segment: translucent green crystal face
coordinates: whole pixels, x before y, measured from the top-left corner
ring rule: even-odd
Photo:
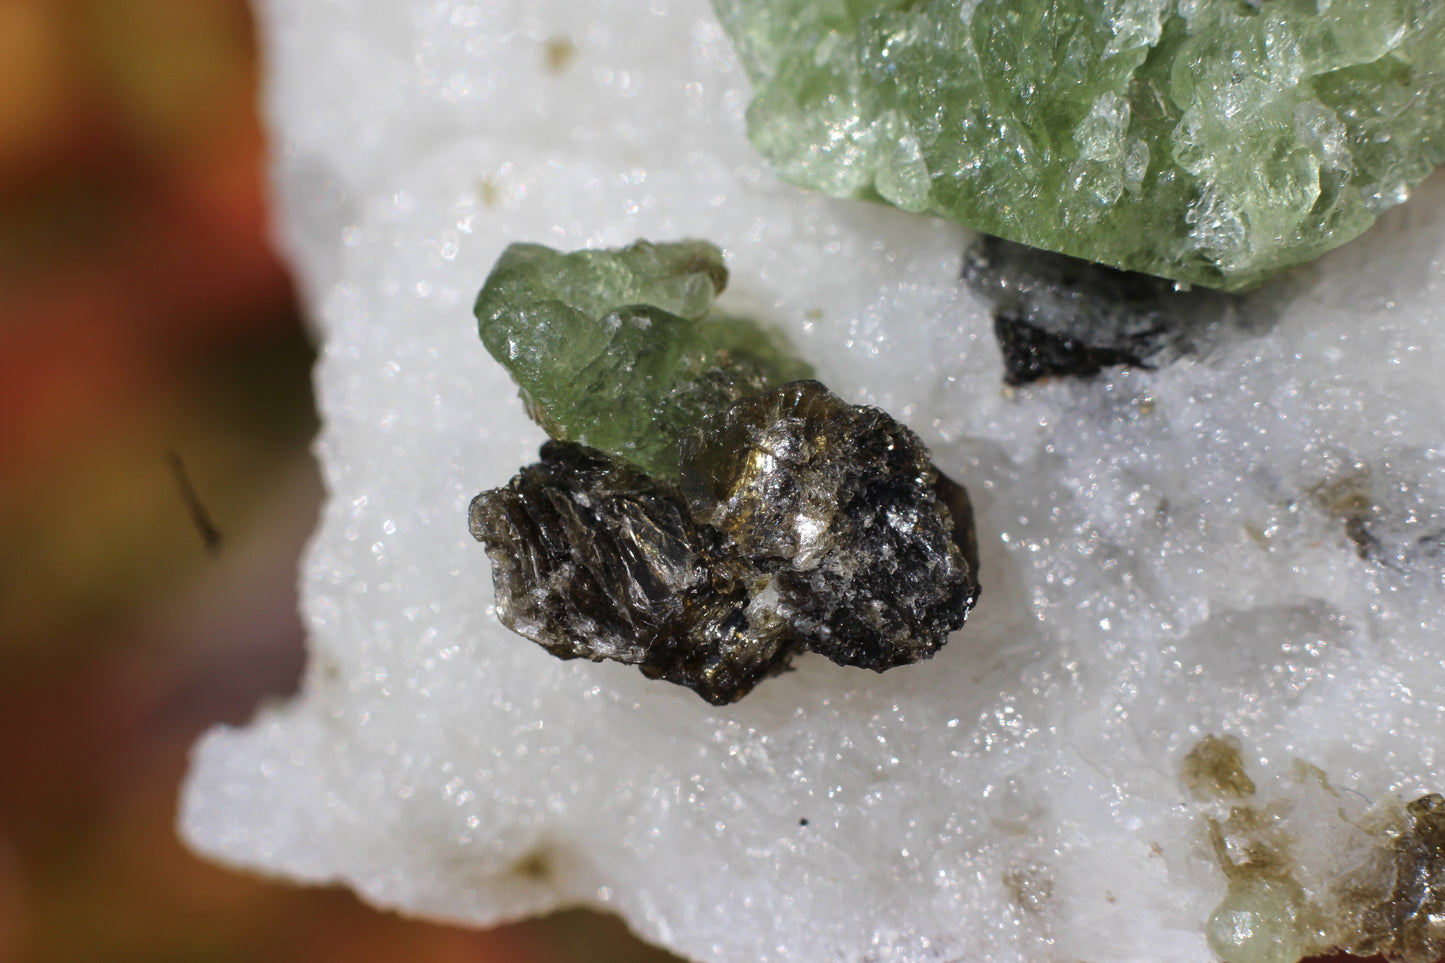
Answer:
[[[1445,4],[1435,0],[713,0],[756,87],[748,118],[751,141],[786,180],[837,196],[880,198],[907,210],[934,213],[1015,241],[1146,273],[1227,289],[1247,288],[1357,236],[1445,159]]]
[[[704,415],[774,385],[811,376],[811,368],[790,356],[780,340],[750,322],[708,316],[728,277],[720,250],[707,242],[689,241],[672,244],[638,243],[624,249],[561,253],[537,244],[509,245],[485,282],[475,307],[483,343],[519,384],[530,414],[556,439],[577,441],[609,452],[662,477],[677,477],[676,441],[680,433]]]

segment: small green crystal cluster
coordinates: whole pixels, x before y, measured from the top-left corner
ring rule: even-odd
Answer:
[[[509,245],[487,279],[475,305],[482,342],[516,379],[530,414],[553,438],[576,441],[614,454],[657,476],[677,478],[677,439],[684,429],[738,398],[812,375],[811,368],[793,357],[775,336],[751,322],[709,316],[728,276],[719,248],[704,241],[656,245],[642,241],[624,249],[562,253],[534,243]]]
[[[1010,240],[1132,270],[1235,291],[1249,287],[1355,237],[1445,159],[1445,3],[1427,0],[713,0],[756,90],[747,119],[753,144],[785,180],[836,196],[878,198],[910,211],[935,213]]]

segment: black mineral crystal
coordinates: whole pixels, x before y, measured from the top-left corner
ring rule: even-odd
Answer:
[[[806,647],[842,664],[882,670],[930,657],[962,623],[977,594],[967,534],[955,531],[953,514],[938,493],[938,475],[920,438],[879,408],[849,405],[815,381],[799,381],[744,399],[708,417],[683,436],[679,446],[683,491],[694,517],[720,529],[736,556],[772,578],[776,614],[805,640]],[[971,516],[957,519],[971,529]]]
[[[1203,289],[1182,289],[1174,282],[1036,249],[987,235],[964,257],[963,283],[991,303],[994,328],[1005,366],[1005,384],[1018,387],[1047,377],[1090,376],[1115,366],[1158,368],[1187,355],[1199,355],[1223,340],[1266,330],[1274,321],[1288,286],[1284,281],[1246,295]]]
[[[938,474],[921,439],[878,408],[848,405],[815,381],[798,381],[749,397],[701,419],[677,444],[681,483],[653,477],[607,453],[572,442],[552,441],[505,487],[480,494],[470,506],[470,529],[492,558],[499,617],[508,627],[561,657],[634,663],[648,676],[688,686],[713,705],[732,703],[807,648],[839,663],[881,671],[931,657],[962,624],[978,597],[976,537],[965,490]]]

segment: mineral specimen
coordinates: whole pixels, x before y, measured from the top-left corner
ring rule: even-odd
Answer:
[[[881,671],[931,657],[964,622],[978,595],[972,515],[964,490],[937,475],[919,438],[880,409],[849,405],[813,381],[798,381],[737,402],[694,425],[679,445],[682,487],[647,475],[605,452],[555,440],[506,487],[481,494],[471,504],[469,525],[493,560],[498,613],[504,624],[561,657],[636,664],[647,675],[690,687],[713,705],[734,702],[767,676],[783,671],[801,648],[816,651],[839,663]]]
[[[1431,963],[1445,957],[1445,798],[1434,792],[1407,803],[1401,824],[1395,827],[1389,843],[1385,870],[1377,877],[1387,883],[1379,899],[1367,907],[1360,917],[1358,938],[1346,948],[1352,955],[1363,957],[1379,954],[1391,959]]]
[[[1277,314],[1287,285],[1275,284],[1246,296],[1200,288],[1181,290],[1172,282],[1010,242],[986,235],[966,254],[961,279],[993,305],[994,332],[1004,358],[1004,382],[1015,387],[1051,376],[1088,376],[1117,365],[1153,368],[1205,350],[1232,337],[1266,330]]]
[[[1255,794],[1256,787],[1245,772],[1238,739],[1231,736],[1219,737],[1209,734],[1197,744],[1185,758],[1182,769],[1185,785],[1196,800],[1206,800],[1214,798],[1245,799]]]
[[[1335,473],[1328,452],[1372,466],[1373,532],[1390,552],[1445,529],[1440,359],[1445,355],[1445,176],[1436,175],[1365,237],[1308,271],[1275,327],[1194,361],[1003,395],[989,311],[958,282],[967,235],[944,220],[794,190],[765,175],[734,120],[750,89],[705,0],[501,0],[491,3],[259,0],[278,227],[323,348],[315,380],[323,424],[316,450],[328,497],[298,574],[309,664],[293,696],[262,699],[252,719],[215,726],[195,747],[179,816],[187,844],[210,861],[300,883],[351,888],[371,906],[478,927],[576,905],[621,914],[639,937],[707,963],[1214,962],[1204,926],[1226,889],[1178,765],[1203,732],[1239,737],[1259,799],[1272,799],[1292,755],[1315,759],[1342,783],[1298,829],[1295,855],[1327,856],[1347,827],[1333,813],[1351,801],[1445,790],[1442,562],[1415,578],[1357,557],[1340,524],[1304,493]],[[510,239],[534,239],[563,250],[694,234],[728,250],[729,297],[762,305],[847,400],[881,405],[920,433],[945,473],[960,470],[987,526],[985,602],[932,661],[883,674],[845,669],[810,654],[726,711],[624,666],[558,661],[496,620],[486,557],[458,519],[479,489],[504,484],[544,440],[523,413],[508,373],[478,352],[476,327],[457,321]],[[229,622],[212,633],[217,655],[256,656]],[[547,45],[563,35],[579,48],[565,74],[547,70]]]
[[[606,453],[569,442],[550,441],[541,450],[541,462],[523,469],[507,487],[483,493],[470,506],[470,530],[493,558],[498,614],[504,624],[562,658],[608,659],[639,666],[646,675],[691,687],[714,705],[734,701],[768,675],[782,670],[797,643],[785,624],[750,610],[751,595],[760,587],[742,567],[722,564],[725,547],[717,529],[695,524],[675,490]]]
[[[786,180],[837,196],[880,198],[907,210],[933,212],[1017,242],[1174,279],[1229,289],[1250,287],[1360,234],[1384,208],[1397,204],[1445,157],[1445,8],[1429,1],[1199,0],[875,0],[827,5],[807,0],[713,0],[755,87],[747,122],[753,144]]]
[[[961,627],[978,594],[971,511],[962,507],[956,520],[947,503],[968,504],[958,487],[940,499],[938,476],[919,437],[878,408],[849,405],[814,381],[799,381],[741,401],[706,418],[684,436],[680,445],[683,489],[694,515],[724,531],[734,551],[774,579],[769,588],[778,597],[770,615],[792,626],[810,648],[839,663],[880,670],[930,657],[944,644],[950,631]]]
[[[1361,957],[1378,955],[1408,963],[1435,963],[1445,952],[1445,798],[1432,792],[1405,804],[1388,797],[1368,808],[1347,805],[1318,768],[1296,760],[1291,776],[1271,798],[1255,801],[1256,786],[1245,773],[1237,738],[1207,736],[1185,757],[1184,779],[1197,801],[1215,800],[1226,805],[1228,818],[1207,817],[1208,833],[1219,865],[1228,880],[1227,893],[1210,918],[1206,929],[1212,950],[1227,963],[1291,963],[1305,956],[1342,952]]]
[[[962,623],[978,595],[976,543],[966,493],[937,475],[919,438],[879,409],[850,406],[813,380],[791,380],[809,372],[765,329],[744,320],[708,317],[727,277],[719,249],[703,241],[565,254],[530,243],[509,246],[489,276],[475,304],[483,342],[519,383],[529,411],[556,441],[506,488],[484,493],[471,503],[469,527],[493,558],[499,615],[506,625],[559,655],[637,664],[645,674],[690,687],[715,705],[732,702],[784,667],[800,646],[821,652],[836,662],[880,670],[930,657]]]
[[[647,471],[670,477],[676,476],[675,445],[679,432],[702,416],[746,394],[812,374],[768,333],[749,322],[708,317],[728,278],[719,249],[703,241],[655,245],[642,241],[624,249],[561,253],[534,243],[508,246],[484,284],[475,306],[483,343],[517,380],[530,414],[555,438],[575,440],[625,458]]]

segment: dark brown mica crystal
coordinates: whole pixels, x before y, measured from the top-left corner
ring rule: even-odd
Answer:
[[[682,486],[652,477],[605,453],[573,443],[549,441],[538,464],[527,467],[503,489],[484,492],[471,505],[470,528],[492,557],[499,614],[504,624],[563,658],[608,659],[636,665],[647,675],[690,687],[712,704],[730,704],[771,674],[783,671],[801,648],[818,651],[837,662],[881,671],[929,657],[961,626],[978,596],[976,544],[966,492],[937,474],[918,436],[877,408],[848,405],[815,381],[799,381],[742,400],[701,420],[678,444]]]
[[[807,647],[839,663],[879,670],[914,662],[932,655],[963,622],[978,593],[971,566],[963,554],[968,535],[955,532],[952,515],[935,491],[938,475],[920,438],[881,409],[848,404],[815,381],[798,381],[742,400],[700,421],[679,443],[683,490],[694,516],[720,528],[739,557],[774,576],[778,614],[806,640]]]
[[[1388,958],[1420,963],[1445,959],[1445,797],[1432,793],[1413,800],[1405,806],[1405,824],[1393,837],[1384,874],[1388,895],[1366,910],[1361,920],[1359,938],[1345,948],[1355,956],[1381,954]]]
[[[470,530],[491,556],[499,617],[505,625],[563,659],[611,660],[638,666],[647,675],[690,687],[714,705],[734,701],[768,675],[783,670],[796,641],[776,626],[748,619],[749,584],[724,563],[727,549],[718,530],[694,522],[674,486],[654,479],[610,454],[570,442],[549,441],[541,449],[541,462],[524,468],[506,487],[482,493],[470,505]]]

